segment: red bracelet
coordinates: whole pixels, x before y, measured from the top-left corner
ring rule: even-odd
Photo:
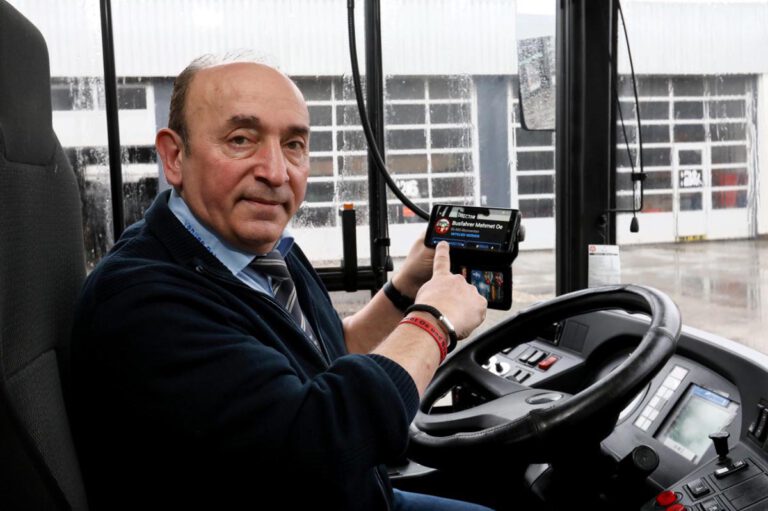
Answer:
[[[430,334],[438,345],[440,352],[440,363],[442,363],[447,354],[447,346],[448,344],[446,339],[438,329],[430,322],[422,318],[409,316],[400,321],[400,324],[410,324],[418,327]]]

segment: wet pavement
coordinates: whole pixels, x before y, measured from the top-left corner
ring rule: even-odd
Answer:
[[[768,240],[727,241],[631,246],[620,247],[622,282],[648,285],[666,292],[678,305],[682,313],[684,324],[731,339],[768,354],[768,338],[764,329],[768,322]],[[555,296],[554,251],[521,251],[513,266],[514,278],[513,303],[512,311],[489,311],[486,320],[476,333],[482,332],[522,308]],[[368,292],[353,293],[334,293],[334,301],[341,314],[345,315],[361,307],[370,296]]]

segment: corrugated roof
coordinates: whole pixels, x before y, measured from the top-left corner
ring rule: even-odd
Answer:
[[[677,2],[663,3],[658,2],[631,2],[624,7],[636,71],[642,74],[759,74],[768,72],[768,2]],[[622,43],[620,55],[620,72],[628,71],[626,52]]]
[[[201,54],[249,48],[267,56],[291,75],[340,75],[349,73],[345,0],[112,0],[117,73],[121,76],[175,76],[191,59]],[[719,3],[703,2],[666,3],[642,1],[624,3],[635,62],[639,73],[661,74],[768,73],[768,1]],[[509,0],[388,0],[381,5],[385,71],[389,74],[515,74],[515,1]],[[10,0],[41,29],[49,44],[53,76],[98,76],[102,74],[101,42],[98,3],[92,0]],[[362,66],[362,7],[358,7],[359,52]],[[624,51],[620,57],[622,71],[626,69]]]

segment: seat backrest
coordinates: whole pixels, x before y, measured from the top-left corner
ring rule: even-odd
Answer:
[[[87,509],[85,492],[64,405],[61,367],[66,357],[75,302],[85,274],[85,268],[80,199],[75,175],[53,131],[52,122],[48,52],[42,35],[34,26],[4,0],[0,0],[0,509]]]

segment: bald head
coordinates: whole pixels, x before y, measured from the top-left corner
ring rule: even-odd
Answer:
[[[280,71],[270,66],[256,61],[250,55],[228,55],[224,56],[204,55],[192,61],[178,76],[174,82],[170,105],[168,127],[178,133],[183,143],[185,153],[190,151],[190,141],[188,112],[193,101],[189,101],[190,90],[198,74],[203,73],[204,77],[205,87],[209,88],[208,80],[232,75],[232,70],[247,68],[254,69],[254,76],[267,79],[274,83],[279,82],[295,95],[304,104],[303,96],[293,81]]]

